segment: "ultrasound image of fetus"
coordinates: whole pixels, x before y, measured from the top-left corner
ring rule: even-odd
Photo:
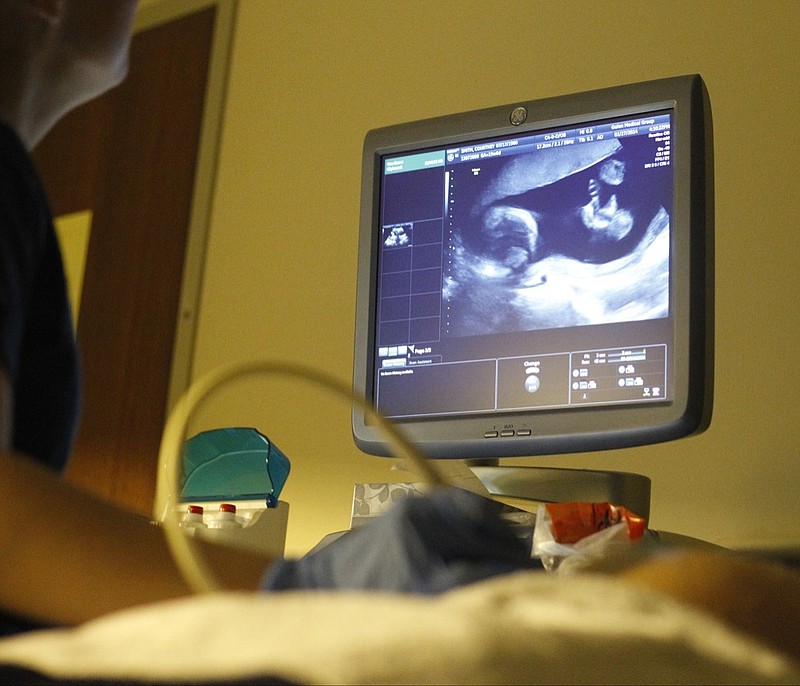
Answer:
[[[670,238],[670,217],[665,207],[670,187],[669,175],[644,168],[640,151],[614,140],[517,156],[495,168],[482,167],[468,193],[475,199],[468,211],[454,219],[451,269],[444,279],[444,296],[449,308],[449,334],[459,336],[653,319],[667,316]]]

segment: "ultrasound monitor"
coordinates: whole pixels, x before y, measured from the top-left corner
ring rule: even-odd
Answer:
[[[399,426],[428,457],[479,460],[614,449],[666,441],[703,431],[710,421],[713,383],[713,172],[711,111],[703,79],[695,74],[451,115],[372,130],[364,138],[353,388]],[[377,427],[355,408],[352,427],[356,444],[367,453],[387,456],[389,447]]]

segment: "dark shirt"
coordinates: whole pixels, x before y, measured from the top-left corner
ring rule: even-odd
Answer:
[[[12,446],[15,451],[32,457],[52,468],[60,470],[65,466],[71,449],[79,410],[79,387],[77,353],[60,251],[49,207],[38,175],[27,151],[14,131],[0,121],[0,360],[10,380],[14,405]]]
[[[51,214],[39,177],[22,142],[12,129],[0,121],[0,361],[10,381],[13,403],[12,449],[60,471],[66,464],[71,448],[79,411],[79,385],[77,355],[59,245],[53,227]],[[0,637],[35,628],[39,625],[0,611]]]

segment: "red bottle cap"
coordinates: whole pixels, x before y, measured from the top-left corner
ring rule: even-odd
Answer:
[[[228,503],[222,503],[219,508],[220,512],[223,512],[236,513],[236,506],[232,504]]]
[[[198,505],[192,505],[188,506],[188,513],[193,514],[203,515],[204,511],[203,507]]]

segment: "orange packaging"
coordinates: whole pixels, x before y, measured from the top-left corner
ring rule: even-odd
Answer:
[[[623,521],[627,522],[628,533],[630,540],[636,540],[642,537],[646,528],[646,523],[645,519],[620,506],[605,502],[601,503],[581,502],[547,503],[545,507],[551,519],[551,529],[555,540],[560,543],[567,544],[573,544],[586,537],[610,526]]]

